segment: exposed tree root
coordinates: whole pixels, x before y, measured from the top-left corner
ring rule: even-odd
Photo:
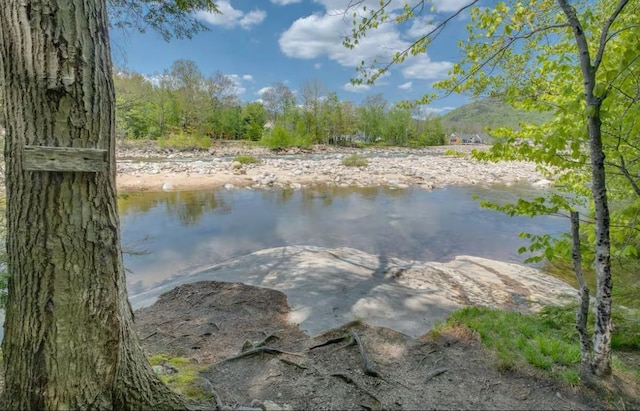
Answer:
[[[313,346],[309,348],[308,347],[308,351],[334,344],[342,342],[347,338],[346,336],[342,336],[340,337],[332,338],[322,343]]]
[[[366,376],[367,375],[380,378],[380,374],[375,370],[369,359],[367,355],[363,344],[358,334],[354,330],[350,330],[350,334],[353,339],[357,345],[359,349],[360,354],[363,361],[363,365]]]
[[[344,373],[332,373],[331,376],[337,377],[353,385],[361,391],[363,392],[373,399],[380,407],[378,408],[382,408],[382,402],[373,394],[368,390],[363,387],[359,384],[352,378],[348,375]]]
[[[434,369],[427,374],[424,381],[425,383],[438,376],[448,371],[448,369],[444,368],[436,368],[438,369]]]
[[[257,348],[245,351],[237,355],[220,361],[213,365],[219,365],[223,363],[232,361],[248,357],[259,354],[264,354],[264,353],[273,355],[284,354],[305,358],[305,356],[301,354],[297,353],[280,350],[275,348],[266,346],[262,346]]]

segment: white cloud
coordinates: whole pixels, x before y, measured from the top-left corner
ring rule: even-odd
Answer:
[[[324,14],[314,14],[297,20],[281,35],[279,42],[282,52],[290,58],[311,59],[326,56],[344,66],[351,67],[357,67],[362,61],[370,62],[376,59],[388,62],[395,52],[405,48],[409,45],[400,39],[400,32],[392,25],[386,24],[371,32],[352,49],[347,49],[342,43],[343,36],[351,30],[351,22],[342,15]]]
[[[240,25],[243,29],[248,30],[253,26],[262,23],[267,15],[265,11],[256,9],[256,10],[251,11],[242,17],[239,22]]]
[[[216,3],[220,13],[213,13],[202,11],[198,11],[195,15],[196,18],[212,25],[219,26],[230,29],[239,26],[248,31],[253,26],[261,23],[266,17],[266,12],[258,9],[249,12],[245,14],[243,11],[233,8],[233,7],[228,0],[220,0]]]
[[[303,0],[271,0],[272,3],[279,5],[286,5],[298,3],[302,1]]]
[[[231,74],[224,76],[233,82],[235,90],[234,89],[235,93],[236,94],[240,95],[245,93],[247,88],[243,86],[242,81],[242,77],[236,74]]]
[[[424,36],[428,33],[435,28],[435,25],[431,24],[429,18],[416,18],[412,22],[411,27],[404,33],[412,40],[420,38]]]
[[[264,93],[269,91],[273,89],[273,87],[267,86],[262,88],[255,93],[258,95],[263,95]]]
[[[242,79],[246,81],[253,81],[253,76],[248,74],[246,74],[242,76]]]
[[[427,54],[423,54],[411,58],[405,61],[405,65],[402,70],[403,77],[410,79],[433,80],[438,80],[443,79],[448,75],[448,71],[452,69],[453,65],[451,62],[433,62]]]
[[[371,88],[371,86],[366,84],[353,84],[350,82],[344,84],[343,89],[346,91],[357,93],[361,93],[367,91]]]
[[[412,86],[412,82],[410,81],[408,82],[407,82],[398,86],[399,89],[404,90],[411,90]]]
[[[438,11],[443,12],[453,12],[457,11],[463,7],[470,4],[473,1],[469,0],[433,0],[433,4]]]
[[[345,0],[314,0],[327,8],[326,13],[317,13],[297,19],[280,37],[279,44],[282,52],[290,58],[311,59],[326,57],[346,67],[359,67],[363,61],[366,65],[375,61],[381,64],[390,62],[395,53],[409,48],[413,40],[430,29],[429,16],[417,18],[403,34],[400,26],[392,21],[387,24],[381,24],[378,28],[367,33],[353,49],[347,49],[342,43],[344,36],[352,30],[352,20],[344,12]],[[445,61],[440,62],[432,61],[426,54],[408,58],[401,67],[403,76],[408,79],[436,80],[444,78],[452,67],[452,63]],[[363,13],[362,6],[367,5],[367,11],[379,7],[379,0],[362,0],[356,11]],[[391,0],[390,10],[396,10],[402,7],[404,0]],[[463,0],[438,0],[441,7],[453,7],[454,2]],[[417,3],[417,0],[413,0],[409,3]]]
[[[322,65],[321,63],[315,63],[314,65],[314,69],[318,70],[321,69]]]

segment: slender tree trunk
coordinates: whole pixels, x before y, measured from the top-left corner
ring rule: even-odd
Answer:
[[[609,227],[610,221],[606,186],[605,159],[602,143],[600,112],[603,98],[594,96],[594,90],[596,82],[596,69],[591,61],[587,39],[574,9],[566,0],[557,0],[572,27],[578,50],[578,56],[583,76],[588,119],[588,126],[589,146],[592,176],[592,194],[595,210],[595,233],[596,237],[595,252],[595,267],[597,283],[596,290],[596,300],[595,325],[593,343],[592,373],[599,377],[611,375],[611,342],[612,324],[611,320],[612,292],[613,287],[611,274],[610,251],[610,236]]]
[[[0,56],[4,74],[7,127],[6,147],[9,292],[2,349],[5,369],[5,409],[169,409],[184,408],[183,402],[157,379],[148,363],[132,328],[133,314],[128,302],[122,263],[115,185],[115,155],[114,96],[107,22],[104,1],[86,0],[3,0],[0,12]],[[106,153],[106,172],[70,172],[24,171],[24,145],[104,149]]]
[[[570,214],[572,242],[572,257],[574,269],[580,288],[580,296],[579,305],[576,315],[576,328],[578,332],[580,340],[581,362],[580,372],[583,379],[589,379],[591,374],[592,348],[587,326],[590,301],[589,296],[589,289],[582,271],[580,237],[580,232],[579,213],[573,210]]]

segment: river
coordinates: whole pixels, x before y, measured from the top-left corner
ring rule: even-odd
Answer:
[[[517,236],[520,232],[560,234],[568,229],[568,221],[560,217],[510,217],[498,212],[480,208],[474,196],[500,203],[514,201],[519,196],[530,198],[544,195],[544,191],[527,186],[495,186],[451,186],[432,191],[414,189],[317,187],[300,190],[270,190],[226,189],[181,192],[139,193],[128,194],[119,200],[123,243],[128,252],[124,258],[130,296],[139,293],[200,265],[220,262],[266,248],[290,245],[310,245],[326,247],[353,247],[370,253],[424,261],[447,261],[457,255],[471,255],[512,262],[523,262],[526,256],[517,254],[517,248],[528,243]]]

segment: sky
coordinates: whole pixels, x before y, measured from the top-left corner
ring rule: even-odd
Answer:
[[[328,91],[336,91],[341,100],[350,100],[358,104],[367,96],[382,93],[387,101],[392,103],[408,99],[416,99],[431,91],[433,83],[446,77],[453,64],[460,58],[457,43],[465,38],[468,14],[462,14],[454,19],[429,47],[428,53],[409,58],[402,64],[394,67],[373,85],[352,85],[350,80],[359,76],[355,68],[363,61],[368,63],[376,59],[385,63],[395,51],[404,49],[430,28],[429,20],[438,21],[467,4],[471,0],[433,0],[434,11],[427,8],[422,15],[401,25],[391,22],[368,33],[366,38],[352,50],[345,48],[342,43],[352,26],[352,14],[367,5],[369,10],[379,4],[379,0],[360,0],[359,9],[350,9],[347,17],[343,11],[349,0],[218,0],[221,15],[200,11],[193,16],[210,29],[199,33],[191,39],[165,41],[159,34],[151,31],[143,33],[113,29],[111,35],[113,60],[117,67],[151,76],[169,68],[174,61],[180,59],[194,60],[204,75],[213,75],[218,71],[228,76],[235,82],[237,92],[242,101],[257,101],[266,89],[276,82],[283,82],[296,93],[305,81],[318,80]],[[456,95],[434,101],[425,111],[435,113],[444,113],[469,101],[468,97]],[[405,0],[391,0],[391,10],[397,15]]]

